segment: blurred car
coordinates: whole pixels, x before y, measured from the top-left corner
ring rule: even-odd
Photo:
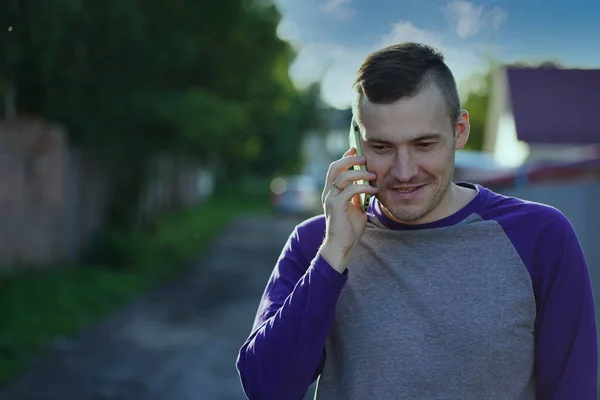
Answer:
[[[270,192],[271,202],[277,211],[284,213],[299,214],[315,215],[322,212],[321,199],[321,188],[316,180],[310,176],[306,175],[294,175],[290,176],[275,177],[272,181],[270,187]]]

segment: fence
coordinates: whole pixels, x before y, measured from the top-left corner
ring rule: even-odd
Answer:
[[[105,219],[109,196],[109,182],[102,164],[81,150],[69,145],[65,130],[60,126],[37,119],[14,119],[0,122],[0,267],[18,264],[47,265],[67,260],[75,260],[87,245],[94,231],[102,227]],[[204,200],[212,192],[212,175],[193,162],[166,156],[157,161],[157,178],[150,183],[148,192],[139,208],[142,216],[150,216],[156,212],[187,205]]]

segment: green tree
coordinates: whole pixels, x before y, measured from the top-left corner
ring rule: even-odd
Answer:
[[[468,111],[470,119],[470,132],[469,139],[465,148],[470,150],[481,151],[483,147],[486,122],[488,111],[492,76],[493,64],[487,71],[480,73],[473,74],[467,83],[471,89],[468,92],[462,105],[462,108]]]
[[[16,106],[20,114],[38,115],[63,123],[68,129],[71,142],[84,148],[105,162],[111,174],[112,198],[111,214],[113,223],[129,223],[152,171],[150,167],[157,156],[164,153],[201,160],[208,166],[214,166],[222,179],[240,179],[250,169],[266,175],[271,171],[292,168],[298,160],[299,144],[305,131],[319,125],[318,107],[319,89],[318,84],[302,92],[296,89],[289,78],[288,69],[295,56],[291,46],[275,34],[281,17],[273,3],[242,0],[222,0],[214,2],[200,2],[192,0],[40,0],[14,1],[0,4],[0,23],[2,27],[13,26],[12,31],[3,30],[0,46],[6,49],[0,71],[0,78],[16,88]]]

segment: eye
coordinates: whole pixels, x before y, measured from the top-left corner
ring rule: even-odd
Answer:
[[[418,147],[423,149],[427,149],[433,147],[433,144],[434,146],[435,142],[420,142],[422,143],[418,143]]]
[[[387,147],[386,145],[370,145],[370,147],[373,151],[378,152],[380,152],[384,151]]]

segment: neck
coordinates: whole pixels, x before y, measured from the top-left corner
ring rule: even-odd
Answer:
[[[454,183],[451,183],[444,194],[442,199],[438,205],[428,214],[416,221],[403,221],[396,218],[380,203],[381,208],[383,212],[387,217],[396,222],[409,225],[418,225],[438,221],[455,213],[464,207],[477,195],[477,191],[466,187],[460,186]]]

